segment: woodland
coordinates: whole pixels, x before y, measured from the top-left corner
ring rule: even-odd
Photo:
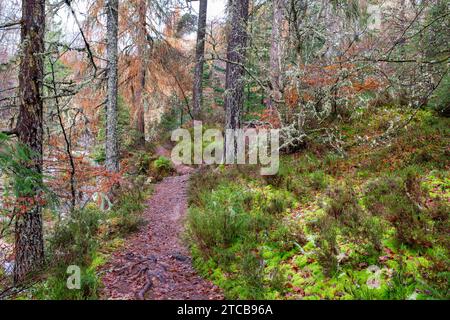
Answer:
[[[450,251],[450,143],[450,1],[443,0],[0,0],[0,300],[191,300],[449,300]],[[279,169],[274,175],[261,175],[260,164],[182,164],[172,161],[173,131],[181,128],[193,133],[198,123],[205,130],[277,130],[279,134]]]

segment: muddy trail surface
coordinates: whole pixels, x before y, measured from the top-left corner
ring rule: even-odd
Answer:
[[[146,203],[146,208],[143,214],[146,224],[136,233],[127,238],[125,247],[112,254],[111,259],[105,267],[105,274],[103,278],[104,287],[101,294],[104,299],[195,299],[200,300],[223,299],[221,289],[199,276],[194,270],[189,252],[181,239],[183,231],[183,221],[187,208],[187,186],[190,173],[187,167],[176,168],[180,175],[166,178],[155,186],[153,194]]]

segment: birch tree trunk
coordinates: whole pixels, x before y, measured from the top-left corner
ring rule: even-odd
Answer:
[[[138,13],[139,11],[139,19],[138,34],[137,38],[138,42],[138,58],[140,62],[139,66],[138,75],[138,84],[136,92],[137,113],[136,116],[136,129],[138,134],[137,141],[136,141],[138,145],[145,145],[145,93],[144,95],[146,80],[146,75],[148,63],[148,56],[146,32],[146,18],[147,0],[141,0],[139,3]]]
[[[244,83],[245,67],[244,69],[247,42],[248,38],[247,31],[247,26],[249,6],[249,0],[229,0],[229,9],[231,28],[228,40],[226,74],[226,86],[224,104],[226,116],[225,129],[237,129],[241,127],[241,111],[243,107],[244,97]],[[227,154],[227,143],[225,140],[225,154]],[[234,148],[236,151],[236,142]]]
[[[200,0],[199,8],[199,12],[197,34],[196,50],[195,61],[196,61],[194,77],[193,94],[193,114],[195,120],[200,118],[202,99],[202,84],[204,61],[205,40],[206,32],[207,6],[207,0]]]
[[[106,168],[109,172],[119,172],[118,137],[117,129],[118,117],[118,108],[117,104],[118,86],[118,4],[118,0],[108,0],[106,4],[107,18],[107,58],[108,62],[107,73],[107,93],[106,116],[106,162],[105,160]]]
[[[19,141],[30,149],[32,163],[28,165],[31,170],[35,171],[38,176],[42,174],[43,156],[43,102],[41,97],[43,85],[43,64],[45,21],[45,0],[22,0],[22,16],[21,39],[22,56],[20,64],[19,80],[20,110],[16,129]],[[15,284],[23,281],[29,273],[38,269],[44,263],[44,252],[42,210],[41,205],[37,204],[30,205],[26,212],[16,213],[15,230],[15,262],[13,274]],[[20,196],[30,198],[38,196],[39,185],[34,191]]]

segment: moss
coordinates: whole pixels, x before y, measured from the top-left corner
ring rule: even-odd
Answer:
[[[262,178],[247,169],[223,166],[215,170],[203,170],[200,176],[195,176],[190,189],[191,209],[202,213],[203,220],[209,220],[219,210],[232,207],[235,216],[248,217],[233,232],[229,245],[206,245],[196,237],[189,239],[195,244],[199,261],[198,267],[224,289],[228,297],[237,298],[259,297],[285,299],[412,299],[445,298],[448,294],[448,235],[442,230],[448,230],[448,173],[448,154],[445,150],[448,143],[448,120],[436,117],[431,111],[419,111],[410,125],[394,134],[388,142],[371,146],[367,143],[360,143],[358,136],[374,137],[383,133],[393,118],[408,120],[404,112],[394,106],[367,111],[355,121],[341,124],[348,147],[346,158],[325,150],[315,153],[310,149],[291,155],[282,156],[278,175]],[[269,281],[271,272],[278,266],[285,278],[284,290]],[[373,280],[367,269],[375,265],[381,270],[379,283]],[[256,260],[265,267],[261,270],[256,267]],[[217,208],[213,210],[209,203],[215,201]],[[198,188],[200,184],[213,193]],[[218,189],[222,196],[217,198]]]

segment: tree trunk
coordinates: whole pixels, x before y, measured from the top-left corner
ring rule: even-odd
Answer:
[[[202,99],[202,82],[203,74],[204,58],[205,42],[206,30],[207,8],[207,0],[200,0],[199,9],[198,26],[197,31],[196,54],[195,59],[196,63],[195,68],[193,90],[193,114],[195,120],[200,118]]]
[[[22,56],[20,64],[19,80],[20,98],[20,107],[17,128],[18,140],[31,150],[30,156],[33,162],[28,167],[39,175],[42,173],[43,157],[43,102],[41,97],[43,81],[43,65],[45,18],[45,0],[22,0],[22,23],[21,34]],[[42,208],[38,203],[28,208],[26,212],[17,214],[15,225],[15,250],[14,283],[20,283],[31,272],[38,269],[44,263],[44,249],[42,215]],[[28,198],[38,196],[39,185],[34,191],[23,196]]]
[[[272,31],[271,35],[270,62],[270,78],[271,88],[272,92],[269,98],[268,105],[270,109],[274,108],[276,105],[276,101],[281,100],[282,96],[281,71],[282,38],[283,18],[284,5],[284,0],[273,0],[273,8]]]
[[[136,119],[136,128],[138,135],[136,143],[141,146],[145,144],[145,93],[144,95],[146,80],[146,74],[148,62],[148,58],[146,24],[146,18],[147,0],[141,0],[139,3],[138,13],[139,11],[139,22],[137,39],[138,43],[138,57],[140,64],[138,71],[138,83],[136,93],[137,112]]]
[[[118,93],[118,9],[118,0],[108,0],[106,5],[107,17],[107,58],[108,62],[107,73],[107,93],[106,116],[106,162],[105,160],[106,168],[109,172],[119,172],[119,166],[118,137],[117,131],[118,115],[117,97]]]
[[[231,16],[231,29],[228,40],[226,74],[226,87],[224,104],[226,116],[225,129],[238,129],[241,125],[241,111],[243,107],[244,97],[244,77],[245,71],[244,67],[247,42],[248,35],[246,30],[247,26],[249,6],[249,0],[229,0],[229,13]],[[227,143],[225,140],[225,155],[227,152],[226,147]],[[236,150],[236,142],[235,147]]]

